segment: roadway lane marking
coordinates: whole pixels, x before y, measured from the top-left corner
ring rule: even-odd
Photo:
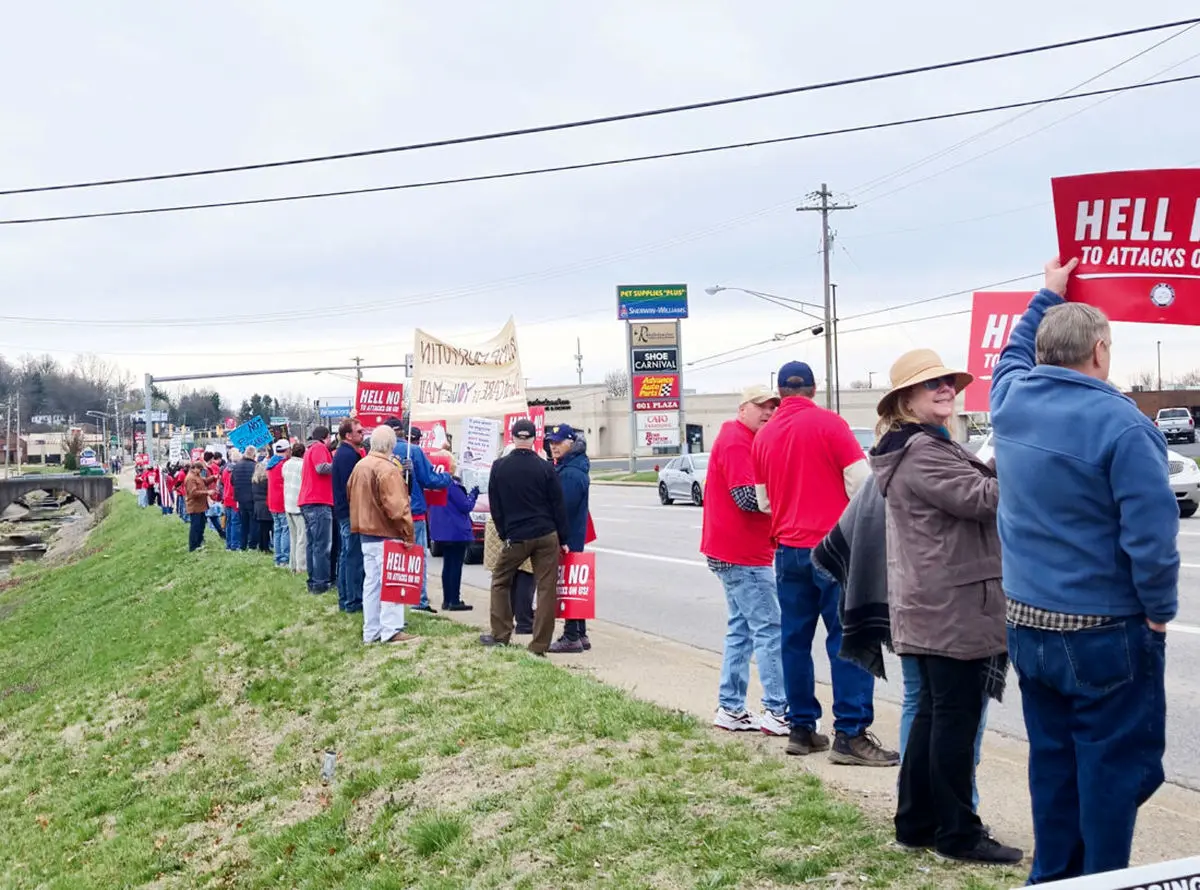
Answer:
[[[681,558],[623,550],[595,547],[592,547],[589,552],[601,553],[675,564],[695,566],[707,569],[707,561]]]
[[[1168,632],[1177,632],[1194,635],[1200,635],[1200,627],[1181,624],[1172,623],[1167,624]]]

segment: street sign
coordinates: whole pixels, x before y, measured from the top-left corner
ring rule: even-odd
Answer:
[[[407,353],[405,356],[405,369],[406,377],[412,378],[414,374],[415,358],[414,353]]]
[[[109,437],[109,441],[110,447],[117,447],[119,444],[119,438],[115,435]]]
[[[680,319],[688,317],[687,296],[687,284],[670,284],[668,285],[630,285],[617,287],[618,319],[627,321]]]

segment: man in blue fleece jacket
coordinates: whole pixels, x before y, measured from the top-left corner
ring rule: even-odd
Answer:
[[[1064,266],[1055,260],[1046,267],[1046,281],[1013,331],[992,378],[991,407],[1000,495],[998,518],[1008,616],[1009,655],[1018,675],[1030,748],[1029,775],[1036,846],[1030,883],[1043,883],[1128,867],[1137,808],[1162,784],[1165,743],[1165,631],[1177,611],[1179,511],[1168,478],[1166,446],[1162,435],[1131,401],[1108,382],[1112,344],[1110,323],[1094,306],[1063,302],[1075,259]]]

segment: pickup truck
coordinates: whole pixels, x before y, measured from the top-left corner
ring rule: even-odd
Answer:
[[[1194,444],[1196,440],[1195,420],[1188,408],[1163,408],[1158,411],[1155,421],[1155,425],[1164,435],[1168,442],[1177,441],[1185,441],[1190,444]]]

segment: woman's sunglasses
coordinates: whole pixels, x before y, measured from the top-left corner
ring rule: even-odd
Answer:
[[[947,375],[945,376],[924,381],[923,385],[926,390],[932,391],[936,391],[945,385],[956,389],[957,379],[956,375]]]

